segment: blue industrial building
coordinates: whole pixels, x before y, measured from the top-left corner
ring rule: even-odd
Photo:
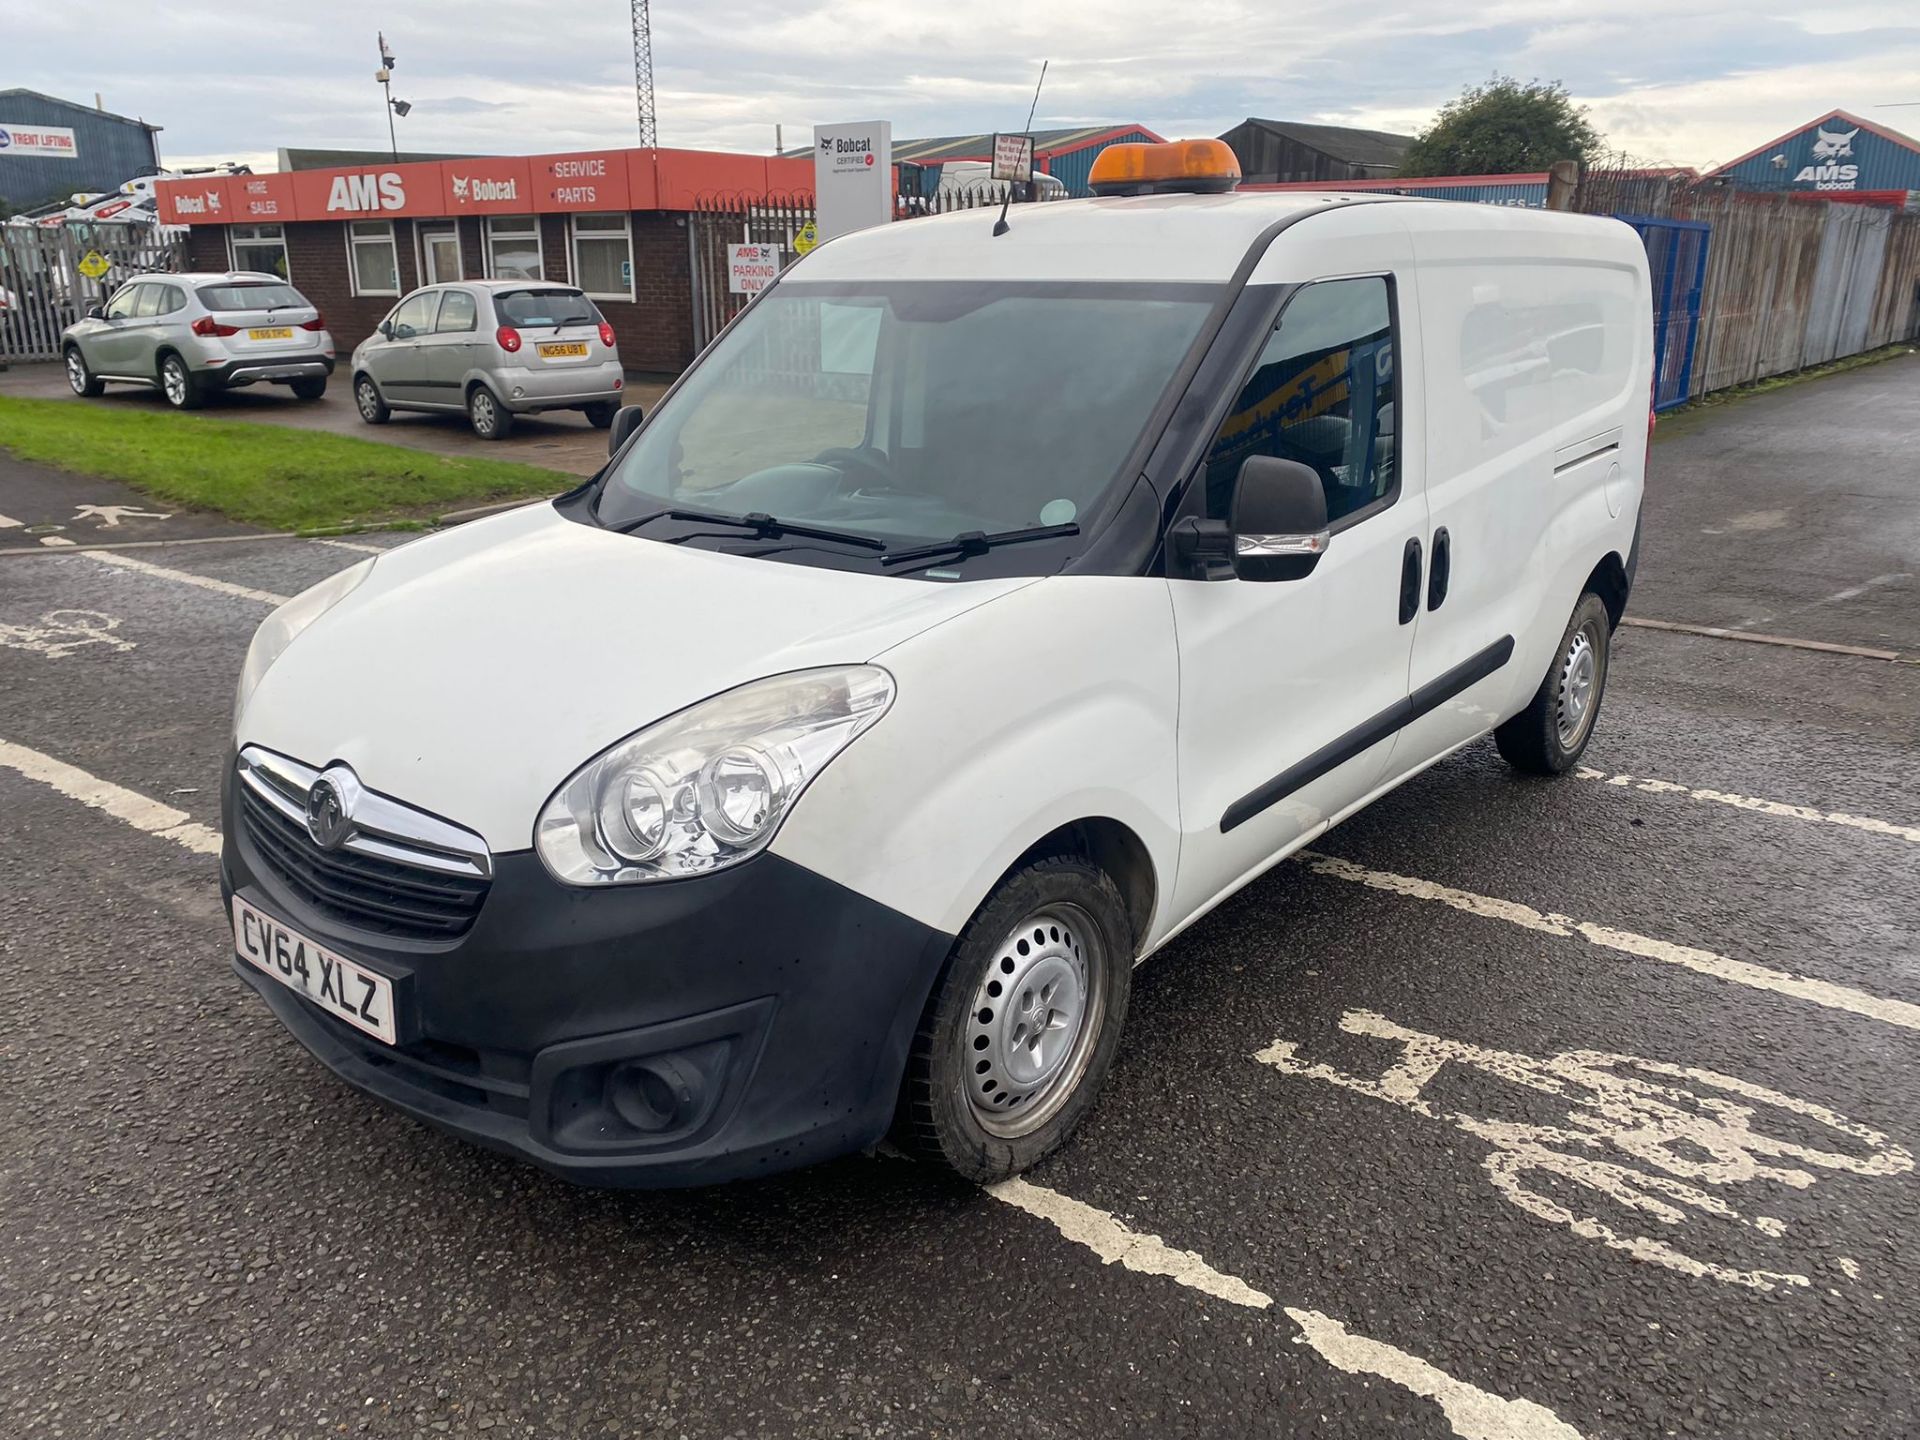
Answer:
[[[1920,192],[1920,141],[1842,110],[1835,110],[1806,125],[1777,138],[1710,172],[1707,178],[1722,180],[1744,190],[1817,194],[1840,199],[1850,193],[1889,197],[1902,192]]]
[[[27,89],[0,89],[0,200],[18,211],[79,192],[109,193],[133,177],[159,169],[156,136],[161,127]]]

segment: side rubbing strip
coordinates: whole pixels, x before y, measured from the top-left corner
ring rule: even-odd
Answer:
[[[1230,805],[1220,819],[1220,830],[1227,833],[1291,794],[1387,738],[1502,668],[1512,656],[1515,641],[1509,634],[1421,687],[1413,694],[1341,736]]]

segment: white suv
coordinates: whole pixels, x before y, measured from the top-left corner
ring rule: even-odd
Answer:
[[[175,409],[196,408],[208,393],[265,382],[287,385],[300,400],[320,399],[336,361],[335,345],[320,311],[285,280],[264,272],[152,274],[129,281],[62,333],[62,354],[70,385],[78,396],[99,396],[108,380],[155,387]]]

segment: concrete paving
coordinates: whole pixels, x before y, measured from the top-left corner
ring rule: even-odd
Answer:
[[[369,426],[359,418],[344,373],[337,372],[324,397],[314,402],[297,401],[283,386],[260,385],[209,398],[202,413],[217,417],[291,426],[400,445],[446,455],[477,455],[492,459],[515,460],[578,475],[593,474],[606,460],[606,432],[594,429],[579,412],[562,411],[522,418],[507,440],[484,442],[472,433],[463,416],[396,412],[385,426]],[[110,384],[100,398],[87,401],[74,396],[59,365],[33,364],[0,371],[0,395],[63,399],[78,404],[108,405],[159,410],[167,407],[157,391],[138,386]],[[629,379],[625,403],[652,406],[668,387],[658,380]]]
[[[1613,1440],[1650,1436],[1893,1437],[1920,1433],[1920,1189],[1912,1162],[1920,1137],[1920,667],[1632,629],[1619,632],[1606,707],[1579,778],[1523,780],[1481,742],[1431,769],[1215,911],[1138,974],[1122,1054],[1092,1121],[1010,1204],[883,1154],[718,1192],[591,1194],[412,1124],[335,1082],[233,978],[214,865],[192,827],[216,827],[233,685],[246,638],[270,602],[364,556],[323,541],[253,541],[137,551],[147,570],[86,553],[0,558],[0,963],[0,1435],[146,1440],[159,1436],[1310,1436]],[[1706,529],[1717,510],[1743,514],[1762,461],[1740,436],[1822,411],[1820,390],[1909,405],[1920,372],[1886,365],[1705,415],[1658,453],[1638,613],[1724,625],[1811,591],[1749,592],[1751,551]],[[1846,590],[1901,562],[1885,546],[1920,520],[1904,458],[1839,426],[1824,464],[1852,488],[1775,467],[1766,507],[1823,516],[1820,584]],[[1870,645],[1908,619],[1884,585],[1770,624]],[[27,755],[56,758],[74,773],[30,779]],[[59,615],[101,617],[61,640]],[[159,803],[140,811],[99,781]]]

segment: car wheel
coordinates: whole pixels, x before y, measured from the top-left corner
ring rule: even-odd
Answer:
[[[584,407],[584,413],[592,426],[601,429],[610,428],[620,409],[620,402],[599,402]]]
[[[325,376],[296,379],[290,382],[290,389],[294,396],[305,401],[317,400],[323,397],[327,390],[328,382]]]
[[[159,375],[163,397],[171,407],[181,410],[196,409],[202,404],[202,397],[198,384],[182,358],[171,353],[162,357],[159,367]]]
[[[375,383],[369,376],[361,375],[355,380],[354,391],[356,408],[363,422],[372,425],[384,424],[390,419],[391,411],[381,396]]]
[[[1001,883],[963,931],[932,993],[912,1045],[895,1120],[894,1138],[904,1149],[979,1183],[998,1182],[1033,1165],[1064,1142],[1090,1109],[1116,1051],[1129,996],[1134,944],[1125,906],[1111,878],[1085,858],[1058,855],[1026,865]]]
[[[1586,748],[1599,715],[1609,668],[1612,621],[1602,599],[1587,591],[1577,605],[1555,653],[1555,659],[1527,708],[1495,730],[1496,745],[1504,758],[1519,771],[1556,776],[1572,768]]]
[[[69,344],[64,353],[65,370],[70,386],[76,395],[90,398],[100,396],[104,391],[104,383],[92,374],[79,347]]]
[[[503,440],[512,430],[514,416],[500,402],[490,389],[483,385],[476,385],[468,396],[468,415],[473,432],[485,441]]]

